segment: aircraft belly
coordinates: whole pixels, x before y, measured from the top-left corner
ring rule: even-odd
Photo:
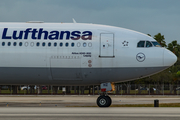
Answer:
[[[58,68],[51,68],[52,78],[52,80],[84,80],[82,79],[81,68],[60,68],[62,69]]]
[[[75,59],[70,59],[71,57],[67,58],[63,58],[59,59],[51,58],[50,61],[50,67],[52,78],[52,80],[82,80],[81,67],[81,61],[80,57],[79,57]],[[70,66],[72,67],[69,67]]]
[[[97,84],[100,84],[104,82],[121,82],[129,80],[137,79],[141,77],[143,77],[154,74],[158,72],[167,68],[168,67],[157,67],[137,68],[139,67],[127,68],[81,68],[82,74],[80,75],[82,79],[77,79],[77,75],[76,73],[81,69],[77,68],[70,68],[66,69],[62,68],[56,68],[56,71],[59,76],[63,76],[67,79],[53,79],[51,74],[51,70],[48,68],[7,68],[3,67],[5,68],[0,68],[0,84],[12,85],[15,84],[29,84],[35,85],[39,84],[44,85],[87,85]],[[72,72],[70,74],[66,74],[70,72]],[[69,79],[66,78],[71,78]]]

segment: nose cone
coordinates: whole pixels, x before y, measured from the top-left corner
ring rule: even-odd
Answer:
[[[177,58],[175,54],[170,51],[166,49],[164,49],[164,66],[172,66],[177,60]]]

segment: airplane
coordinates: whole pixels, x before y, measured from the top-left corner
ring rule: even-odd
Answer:
[[[107,92],[113,90],[113,84],[119,82],[131,81],[134,80],[152,75],[164,70],[171,66],[177,61],[177,57],[170,51],[163,47],[153,38],[145,34],[131,30],[119,27],[95,24],[77,23],[47,23],[34,21],[24,23],[14,22],[4,22],[0,23],[0,73],[0,85],[9,85],[7,84],[15,85],[23,84],[27,85],[59,85],[63,86],[76,85],[101,85],[101,90],[102,92],[97,99],[97,105],[100,107],[108,107],[111,105],[112,101]]]

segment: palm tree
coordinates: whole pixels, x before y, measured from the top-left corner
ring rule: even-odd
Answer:
[[[175,40],[170,43],[168,45],[167,49],[168,49],[174,53],[174,55],[175,53],[177,57],[179,54],[180,46],[177,42],[177,40]]]
[[[161,33],[156,34],[158,35],[154,35],[154,39],[157,40],[158,43],[163,47],[167,47],[166,42],[163,40],[165,40],[164,35],[161,35]]]

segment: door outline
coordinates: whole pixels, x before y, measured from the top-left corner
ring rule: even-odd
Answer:
[[[100,33],[100,36],[99,47],[100,45],[99,50],[99,57],[102,58],[114,58],[115,57],[114,52],[114,33]],[[101,43],[102,38],[102,34],[112,34],[113,36],[112,40],[113,38],[112,43],[113,41],[113,50],[112,53],[113,51],[112,56],[101,56],[101,49],[102,41]]]

